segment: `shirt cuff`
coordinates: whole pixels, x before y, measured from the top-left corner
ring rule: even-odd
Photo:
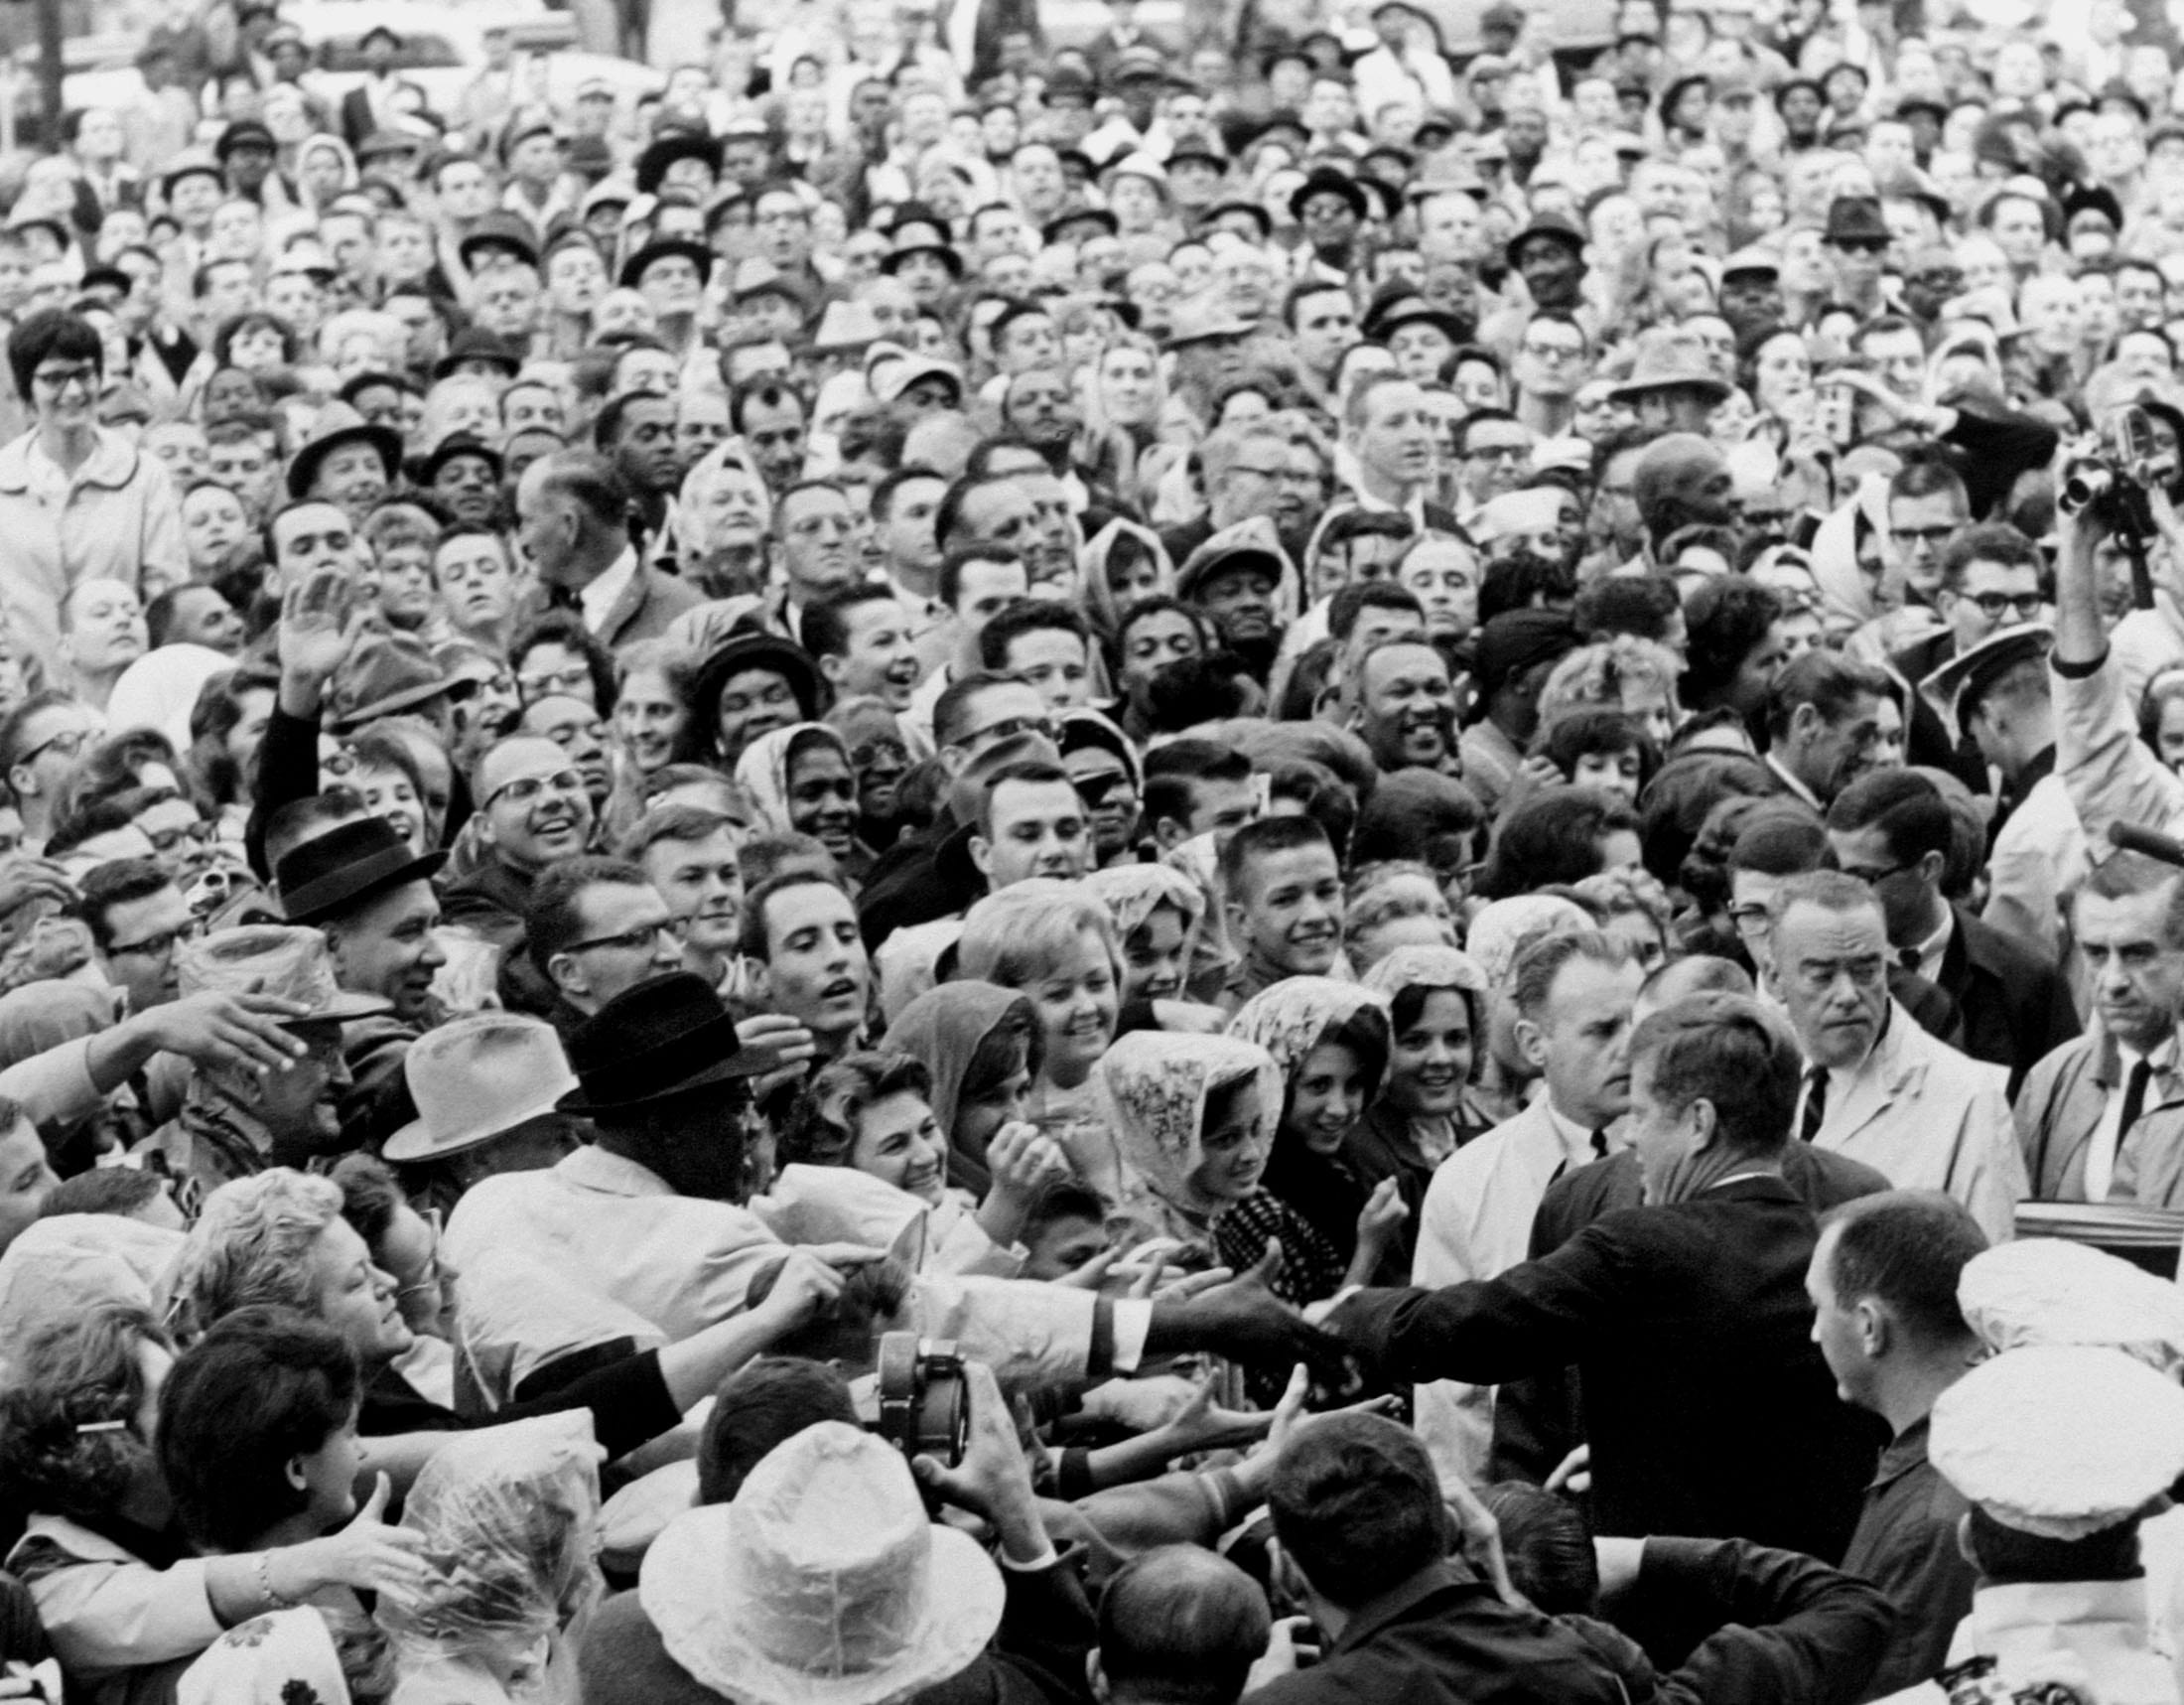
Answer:
[[[1110,1366],[1118,1374],[1134,1373],[1142,1361],[1155,1304],[1150,1299],[1117,1299],[1112,1304],[1112,1352]]]
[[[2102,653],[2091,661],[2079,662],[2051,655],[2050,666],[2056,674],[2068,679],[2082,679],[2089,678],[2099,672],[2109,659],[2109,650],[2105,645]]]

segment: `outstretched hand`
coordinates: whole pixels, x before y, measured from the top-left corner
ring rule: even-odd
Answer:
[[[1270,1239],[1263,1257],[1247,1272],[1184,1300],[1156,1302],[1146,1350],[1154,1353],[1202,1350],[1244,1359],[1292,1363],[1301,1359],[1323,1373],[1339,1371],[1344,1363],[1340,1345],[1328,1335],[1306,1324],[1297,1309],[1276,1296],[1271,1286],[1283,1263],[1279,1242]]]

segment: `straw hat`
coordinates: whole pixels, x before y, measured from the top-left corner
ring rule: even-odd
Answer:
[[[427,1033],[407,1050],[402,1068],[420,1116],[388,1138],[384,1157],[399,1164],[431,1160],[475,1147],[527,1122],[554,1112],[560,1098],[578,1086],[555,1030],[540,1020],[501,1011],[482,1011],[458,1018]]]
[[[905,1460],[879,1438],[841,1422],[822,1422],[794,1436],[757,1464],[732,1503],[695,1508],[672,1521],[648,1550],[640,1572],[639,1598],[670,1655],[700,1683],[740,1705],[891,1705],[965,1670],[981,1653],[1001,1622],[1005,1590],[998,1570],[974,1539],[929,1520]]]
[[[308,1009],[302,1016],[281,1021],[285,1024],[340,1022],[392,1010],[389,1001],[341,989],[336,981],[331,952],[323,934],[317,928],[282,925],[252,925],[216,931],[198,940],[183,942],[177,949],[178,982],[182,997],[205,992],[268,995],[296,1002]]]

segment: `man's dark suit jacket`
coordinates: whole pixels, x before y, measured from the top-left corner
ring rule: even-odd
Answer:
[[[1918,690],[1919,682],[1956,655],[1955,631],[1946,627],[1893,653],[1888,662],[1911,688],[1909,704],[1905,706],[1906,763],[1946,770],[1964,782],[1977,795],[1990,794],[1991,782],[1985,763],[1975,742],[1956,733]]]
[[[1566,1366],[1506,1384],[1496,1391],[1491,1478],[1543,1483],[1584,1436],[1575,1373]],[[1527,1258],[1535,1260],[1561,1247],[1586,1225],[1608,1213],[1642,1206],[1642,1178],[1636,1150],[1624,1149],[1607,1158],[1570,1171],[1551,1184],[1533,1222]],[[1891,1189],[1890,1181],[1877,1170],[1843,1155],[1795,1141],[1784,1151],[1783,1178],[1817,1216],[1845,1202]]]
[[[1962,1013],[1962,1040],[1955,1045],[1972,1058],[2004,1066],[2009,1072],[2008,1093],[2013,1100],[2027,1070],[2048,1053],[2079,1035],[2082,1029],[2068,986],[2054,964],[2008,935],[1953,905],[1955,925],[1935,981]]]
[[[1490,1587],[1447,1565],[1435,1564],[1359,1608],[1321,1662],[1274,1681],[1250,1695],[1251,1705],[1608,1705],[1628,1698],[1615,1665],[1571,1630],[1537,1612],[1504,1605]]]
[[[1492,1385],[1573,1363],[1581,1370],[1585,1436],[1590,1443],[1594,1529],[1604,1535],[1737,1537],[1834,1561],[1846,1547],[1881,1442],[1876,1422],[1843,1405],[1810,1333],[1814,1314],[1803,1283],[1819,1229],[1810,1206],[1780,1176],[1732,1179],[1679,1203],[1609,1212],[1549,1255],[1488,1279],[1442,1289],[1365,1290],[1340,1307],[1326,1324],[1360,1355],[1370,1383],[1449,1378]]]

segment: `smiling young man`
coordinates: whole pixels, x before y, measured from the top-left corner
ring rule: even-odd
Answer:
[[[908,706],[922,671],[912,642],[913,622],[897,594],[887,585],[861,585],[834,592],[805,607],[801,617],[804,641],[840,701],[865,696],[880,698],[890,711],[900,712]]]
[[[1220,851],[1220,869],[1231,935],[1244,955],[1223,996],[1238,1005],[1289,976],[1347,975],[1340,953],[1344,901],[1339,863],[1325,831],[1315,819],[1297,815],[1266,816],[1240,826]]]
[[[1461,771],[1455,727],[1456,701],[1448,661],[1435,647],[1419,640],[1399,639],[1380,644],[1360,657],[1347,688],[1352,693],[1351,728],[1365,743],[1383,772],[1416,767],[1455,775]]]
[[[1030,761],[1008,765],[996,774],[985,790],[978,826],[969,843],[971,861],[985,876],[991,892],[1033,878],[1075,880],[1092,868],[1092,847],[1088,814],[1066,770],[1044,762]]]
[[[621,842],[619,856],[637,863],[683,928],[684,963],[725,994],[743,995],[739,971],[745,893],[739,855],[742,836],[734,820],[724,813],[694,804],[654,805]]]
[[[982,664],[986,669],[1020,678],[1034,688],[1051,711],[1059,712],[1091,705],[1092,641],[1085,618],[1072,606],[1042,598],[1023,600],[1005,607],[982,630],[979,642]]]

